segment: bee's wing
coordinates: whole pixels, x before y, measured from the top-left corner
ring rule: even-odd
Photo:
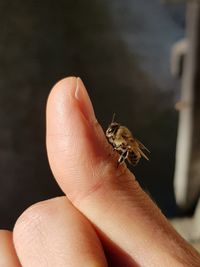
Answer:
[[[145,150],[149,153],[151,152],[143,145],[145,144],[143,144],[138,140],[136,138],[136,140],[138,144],[140,149]]]
[[[147,160],[149,160],[149,159],[146,155],[142,150],[146,150],[149,154],[150,152],[140,141],[136,139],[137,144],[138,142],[139,147],[139,151],[142,156]]]
[[[138,149],[140,153],[145,159],[149,161],[149,159],[143,151],[139,148],[140,149]]]

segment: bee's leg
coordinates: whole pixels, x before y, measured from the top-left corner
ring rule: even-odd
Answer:
[[[121,145],[115,145],[114,143],[113,147],[113,151],[118,150],[119,149]]]
[[[122,152],[118,160],[117,168],[120,164],[121,164],[127,159],[129,152],[130,151],[126,150]]]

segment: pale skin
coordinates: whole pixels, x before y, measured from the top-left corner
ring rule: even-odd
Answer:
[[[62,80],[54,86],[48,99],[47,108],[47,150],[50,165],[55,178],[63,191],[65,196],[44,201],[36,204],[27,209],[18,219],[12,232],[0,230],[0,267],[52,267],[58,266],[63,267],[101,267],[110,266],[135,267],[139,266],[150,267],[176,267],[184,266],[200,267],[200,255],[185,241],[175,231],[161,212],[141,188],[134,176],[123,164],[116,168],[116,163],[118,159],[118,155],[108,143],[101,127],[96,120],[92,105],[82,81],[74,76]]]

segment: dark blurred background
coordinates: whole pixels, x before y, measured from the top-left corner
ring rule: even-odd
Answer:
[[[22,211],[35,202],[62,194],[52,176],[47,159],[45,145],[45,107],[47,97],[52,86],[60,79],[66,76],[73,75],[80,76],[85,83],[92,100],[99,121],[105,130],[115,111],[116,120],[130,128],[136,137],[142,141],[151,151],[150,162],[141,161],[134,171],[142,187],[147,191],[162,210],[169,218],[181,214],[176,206],[174,197],[173,182],[178,115],[174,108],[175,103],[179,97],[180,86],[179,81],[172,77],[169,70],[170,62],[170,51],[173,44],[185,35],[185,5],[181,3],[165,3],[159,0],[80,0],[32,1],[8,0],[0,2],[0,150],[0,228],[12,228],[15,221]]]

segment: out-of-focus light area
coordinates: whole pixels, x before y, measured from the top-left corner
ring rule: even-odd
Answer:
[[[150,162],[141,161],[137,167],[132,169],[144,190],[148,192],[167,217],[174,217],[193,214],[196,198],[187,209],[181,209],[175,200],[174,181],[177,135],[180,129],[180,111],[174,108],[181,105],[181,91],[184,75],[183,66],[186,60],[178,56],[180,49],[176,53],[176,44],[187,37],[187,7],[185,1],[133,0],[124,1],[120,0],[76,0],[59,0],[55,2],[43,1],[28,1],[12,0],[0,2],[0,125],[1,123],[0,138],[0,228],[11,228],[19,214],[31,204],[41,200],[60,195],[61,192],[53,178],[47,160],[45,145],[45,106],[48,93],[55,82],[64,77],[71,75],[80,76],[85,83],[92,100],[99,121],[105,129],[111,121],[113,113],[116,112],[116,120],[131,129],[135,136],[145,144],[151,152],[150,157]],[[195,142],[200,142],[195,134]],[[196,115],[195,123],[199,120]]]

